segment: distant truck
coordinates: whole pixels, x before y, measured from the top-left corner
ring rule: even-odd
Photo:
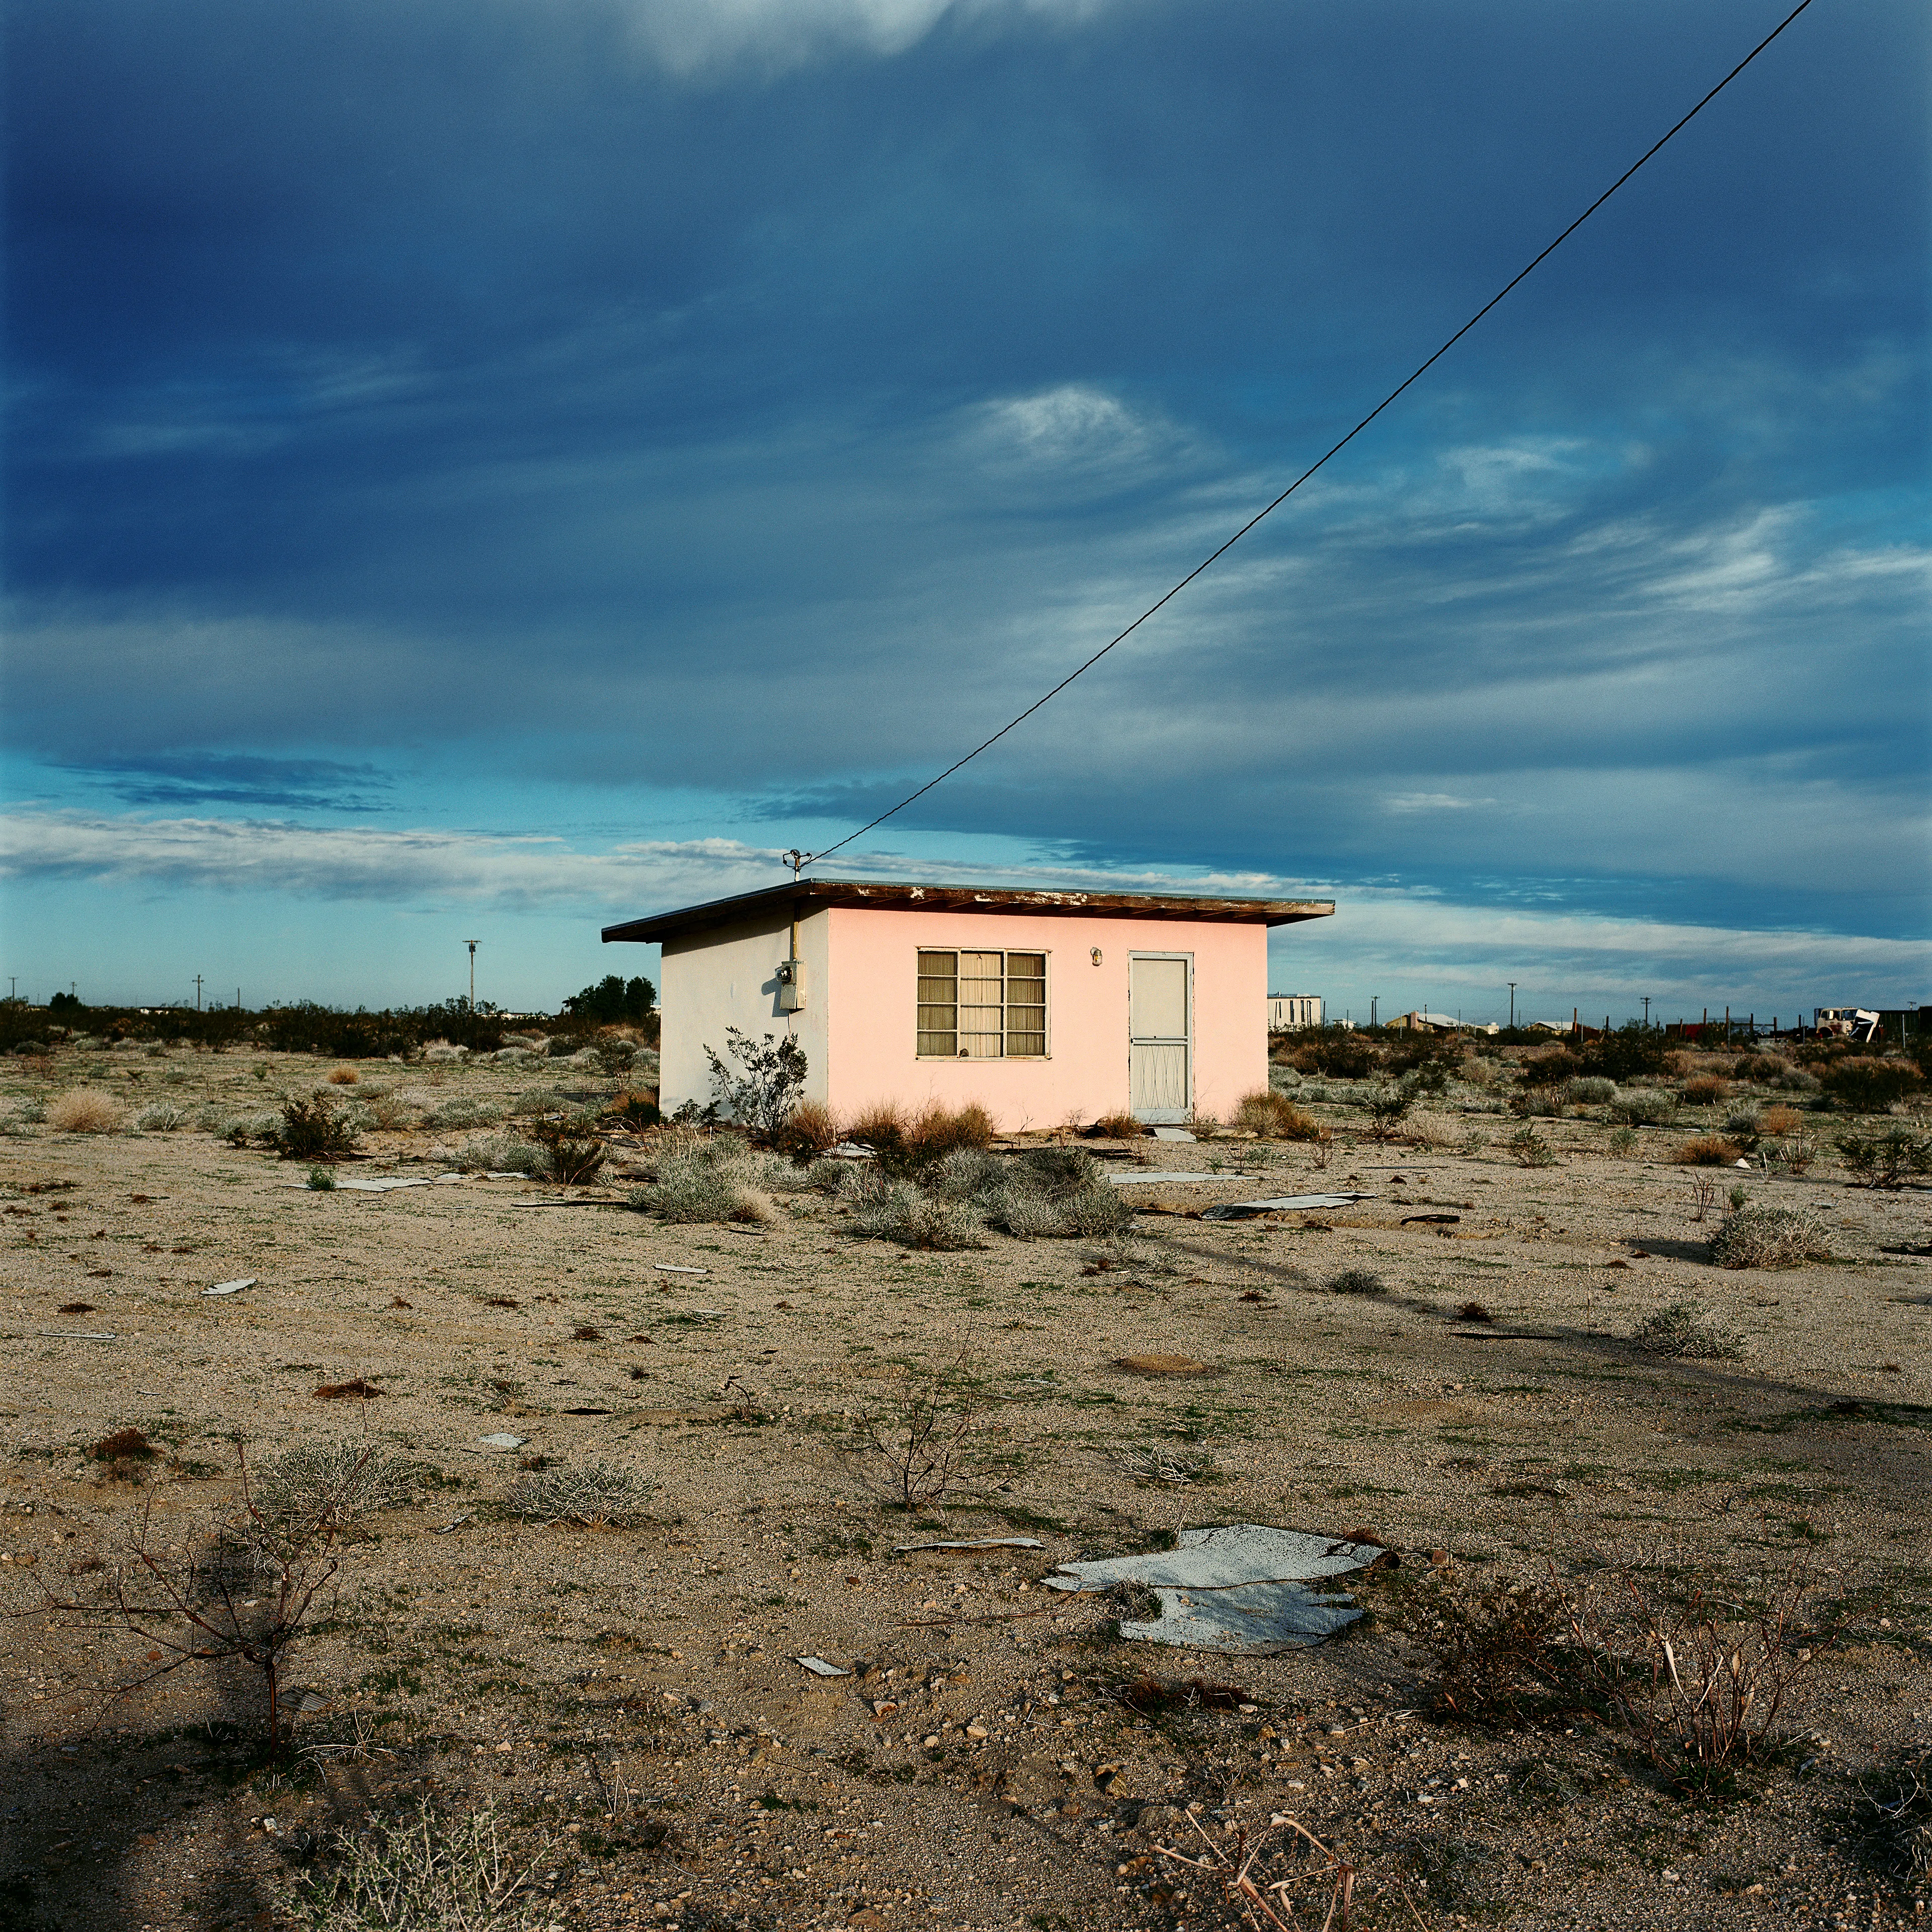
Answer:
[[[1815,1032],[1822,1036],[1844,1038],[1862,1043],[1873,1043],[1879,1038],[1882,1015],[1876,1010],[1850,1008],[1821,1008],[1814,1010]]]

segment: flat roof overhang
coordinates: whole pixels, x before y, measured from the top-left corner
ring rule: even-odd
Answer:
[[[793,883],[602,928],[603,941],[660,942],[692,933],[746,922],[767,913],[790,919],[826,907],[1057,916],[1124,916],[1148,920],[1281,926],[1334,914],[1336,902],[940,885],[904,882],[802,878]]]

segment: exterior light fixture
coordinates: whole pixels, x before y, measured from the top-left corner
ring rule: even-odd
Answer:
[[[1102,952],[1100,948],[1096,946],[1090,950],[1091,964],[1096,968],[1102,964]]]

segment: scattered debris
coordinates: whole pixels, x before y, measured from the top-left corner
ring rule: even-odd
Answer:
[[[515,1450],[522,1447],[527,1439],[508,1432],[496,1432],[482,1437],[478,1441],[484,1447],[500,1450]]]
[[[893,1553],[898,1556],[920,1552],[969,1552],[1003,1548],[1041,1550],[1046,1546],[1040,1539],[1023,1536],[1006,1536],[967,1540],[928,1541],[895,1546]]]
[[[314,1398],[326,1400],[352,1399],[369,1400],[384,1393],[378,1388],[359,1376],[338,1384],[319,1385],[313,1392]]]
[[[106,1342],[118,1340],[118,1334],[110,1332],[68,1330],[36,1331],[41,1337],[53,1339],[77,1339]]]
[[[1438,1226],[1449,1226],[1460,1224],[1460,1215],[1455,1214],[1414,1214],[1403,1218],[1399,1224],[1404,1226],[1417,1224]]]
[[[1169,1126],[1155,1126],[1151,1130],[1152,1137],[1158,1140],[1192,1143],[1197,1138],[1193,1133],[1183,1128]]]
[[[1184,1355],[1156,1352],[1125,1356],[1116,1359],[1114,1366],[1130,1372],[1148,1376],[1198,1376],[1214,1372],[1208,1365]]]
[[[216,1285],[203,1292],[204,1297],[228,1296],[237,1294],[256,1284],[258,1278],[251,1276],[242,1278]]]
[[[436,1528],[434,1533],[439,1534],[447,1534],[475,1520],[475,1512],[465,1512],[449,1522]]]
[[[708,1274],[710,1270],[705,1268],[674,1264],[656,1263],[651,1264],[656,1271],[702,1276]]]
[[[850,1677],[854,1673],[848,1669],[839,1666],[815,1655],[798,1655],[794,1660],[813,1675],[820,1678],[834,1678]]]
[[[76,1301],[60,1306],[57,1312],[65,1316],[77,1316],[95,1311],[95,1305],[82,1301]]]
[[[1120,1688],[1114,1694],[1118,1701],[1135,1710],[1149,1714],[1177,1708],[1206,1708],[1232,1712],[1255,1707],[1250,1694],[1238,1687],[1212,1682],[1198,1676],[1186,1679],[1167,1679],[1144,1671],[1138,1678]]]
[[[1144,1621],[1120,1620],[1121,1637],[1203,1649],[1270,1654],[1320,1642],[1363,1613],[1347,1594],[1310,1587],[1397,1560],[1386,1549],[1266,1526],[1238,1526],[1181,1530],[1175,1550],[1141,1556],[1066,1563],[1042,1580],[1048,1588],[1068,1592],[1102,1592],[1123,1586],[1157,1598],[1160,1613]]]
[[[461,1174],[452,1172],[432,1177],[403,1177],[335,1178],[330,1184],[332,1190],[380,1192],[461,1180]],[[312,1184],[306,1180],[286,1184],[306,1190]]]

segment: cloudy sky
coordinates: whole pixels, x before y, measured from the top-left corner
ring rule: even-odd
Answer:
[[[1734,64],[1787,9],[1730,0],[16,0],[8,22],[4,963],[31,997],[190,998],[412,1001],[460,991],[474,936],[481,996],[538,1005],[654,955],[598,944],[602,922],[776,881],[780,850],[830,844],[988,734],[1150,602],[1370,408]],[[1822,0],[1414,391],[1196,586],[1034,721],[826,869],[935,878],[1088,880],[1334,896],[1337,917],[1276,937],[1275,982],[1349,1009],[1519,1011],[1664,1013],[1928,998],[1926,14],[1912,0]]]

